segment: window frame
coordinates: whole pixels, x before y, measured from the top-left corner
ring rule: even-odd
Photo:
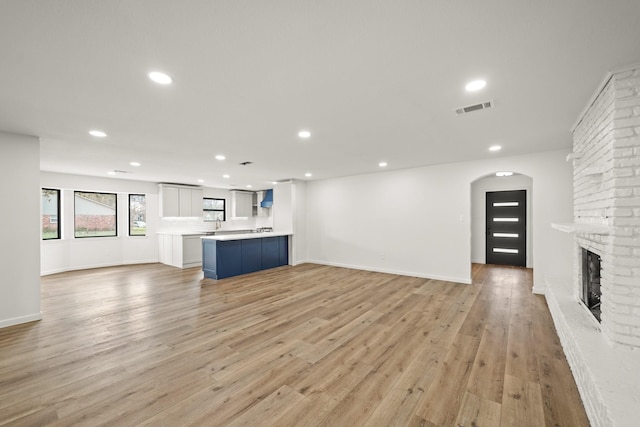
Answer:
[[[210,197],[203,197],[203,221],[206,222],[214,222],[218,220],[213,220],[207,219],[204,217],[204,213],[207,212],[222,212],[222,220],[220,221],[226,221],[226,199],[224,198]],[[204,201],[206,200],[211,200],[222,201],[223,205],[223,209],[205,209],[204,206]]]
[[[61,223],[62,225],[61,216],[61,193],[62,193],[60,189],[49,188],[41,187],[41,198],[42,196],[42,192],[46,190],[49,191],[55,191],[57,194],[57,214],[56,212],[57,218],[57,237],[49,237],[47,238],[43,237],[42,223],[41,226],[41,240],[60,240],[62,237]],[[41,222],[42,220],[42,211],[41,213]]]
[[[146,194],[138,193],[132,193],[128,195],[128,235],[131,237],[147,237],[146,214]],[[140,196],[144,197],[145,217],[145,221],[144,234],[132,234],[131,212],[131,196]]]
[[[73,232],[74,238],[78,239],[91,238],[109,238],[118,237],[118,200],[117,193],[104,192],[90,191],[74,190],[74,223]],[[95,194],[113,195],[115,200],[114,212],[115,224],[115,229],[114,227],[115,234],[111,235],[82,236],[77,236],[76,221],[76,215],[77,217],[76,208],[76,193]]]

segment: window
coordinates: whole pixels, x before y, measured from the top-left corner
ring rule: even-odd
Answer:
[[[204,221],[226,221],[225,206],[225,199],[211,198],[203,198],[203,217]]]
[[[75,238],[117,236],[117,197],[115,193],[104,193],[86,192],[74,191],[74,234]]]
[[[143,194],[129,194],[129,236],[146,236],[146,196]]]
[[[42,188],[42,211],[41,226],[42,238],[43,240],[60,239],[61,237],[59,221],[60,215],[60,190]]]

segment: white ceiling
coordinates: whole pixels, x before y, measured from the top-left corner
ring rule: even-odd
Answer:
[[[197,184],[199,177],[212,187],[246,186],[264,189],[269,181],[303,177],[306,171],[318,179],[377,171],[379,161],[387,161],[390,169],[570,148],[570,128],[608,70],[640,61],[640,0],[482,1],[370,0],[190,1],[148,0],[1,0],[0,11],[0,130],[41,137],[41,170],[102,176],[114,169],[131,172],[115,176],[129,179]],[[457,117],[455,108],[492,99],[494,108]],[[145,75],[152,70],[163,70],[175,78],[171,87],[153,84]],[[464,84],[477,77],[487,79],[487,88],[477,93],[464,92]],[[103,129],[109,137],[99,140],[87,134],[90,129]],[[296,136],[301,128],[309,129],[313,136],[304,142]],[[497,155],[487,150],[494,143],[504,147]],[[221,152],[228,158],[223,163],[213,158]],[[137,168],[128,165],[133,160],[143,163]],[[255,162],[250,166],[238,166],[243,161]]]

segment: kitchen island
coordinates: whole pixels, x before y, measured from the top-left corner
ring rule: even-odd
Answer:
[[[180,268],[188,268],[202,265],[202,251],[200,237],[207,235],[203,232],[197,232],[191,231],[187,232],[171,231],[158,232],[159,252],[159,261],[164,264]]]
[[[265,233],[255,233],[206,236],[202,237],[203,270],[205,278],[220,279],[272,268],[288,264],[288,245],[290,233],[263,232]]]

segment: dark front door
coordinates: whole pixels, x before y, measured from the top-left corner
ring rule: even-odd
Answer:
[[[486,192],[486,263],[517,266],[526,266],[526,190]]]

